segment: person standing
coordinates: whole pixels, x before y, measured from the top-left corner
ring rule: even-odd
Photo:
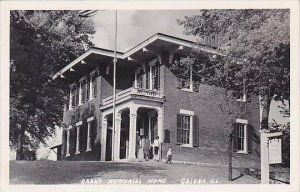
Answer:
[[[139,131],[137,131],[136,134],[136,151],[135,152],[136,158],[140,158],[137,156],[139,155],[140,143],[140,138]]]
[[[157,136],[153,143],[154,151],[154,161],[159,161],[159,154],[158,156],[159,152],[159,148],[160,144],[159,140],[159,136]]]
[[[170,146],[169,149],[167,153],[167,159],[166,163],[170,163],[171,165],[172,161],[172,149]]]
[[[149,137],[147,136],[146,135],[144,142],[143,149],[144,157],[146,160],[147,162],[149,158],[150,143]]]

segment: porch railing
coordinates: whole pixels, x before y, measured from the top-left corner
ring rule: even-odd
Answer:
[[[117,101],[128,96],[134,95],[138,96],[142,96],[158,98],[162,98],[162,95],[160,91],[144,89],[131,87],[131,88],[124,90],[120,92],[116,93],[116,101]],[[111,104],[113,101],[113,96],[111,96],[104,99],[103,100],[103,105]]]

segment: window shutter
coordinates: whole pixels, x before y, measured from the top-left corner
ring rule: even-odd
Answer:
[[[90,82],[88,79],[86,87],[86,101],[88,101],[90,97]]]
[[[193,82],[193,91],[195,92],[199,92],[199,83],[195,82]]]
[[[68,141],[67,136],[68,132],[66,129],[63,133],[64,144],[63,142],[64,157],[65,155],[66,157],[67,149],[67,143]]]
[[[232,146],[233,150],[235,153],[238,149],[238,137],[237,124],[236,124],[234,129],[233,132],[233,136],[232,143],[233,141]]]
[[[76,96],[75,100],[76,98],[75,107],[78,106],[79,102],[79,89],[76,89]]]
[[[75,153],[76,145],[76,128],[72,128],[70,131],[70,136],[69,141],[70,139],[69,148],[69,152],[70,154],[74,154]]]
[[[155,65],[156,66],[156,70],[157,70],[155,81],[156,79],[156,87],[159,91],[160,85],[160,63],[157,61]]]
[[[95,148],[95,140],[97,135],[97,131],[96,120],[93,120],[91,123],[90,128],[91,142],[90,140],[91,144],[91,149],[94,150]]]
[[[182,144],[182,130],[183,132],[182,127],[182,116],[181,114],[177,114],[177,138],[176,143],[178,144]]]
[[[248,153],[252,153],[252,126],[250,125],[246,125],[247,137],[247,151]]]
[[[199,145],[199,130],[198,126],[199,128],[198,122],[198,118],[197,116],[193,116],[193,145],[194,147],[198,147]]]
[[[180,89],[182,88],[182,79],[181,78],[177,78],[177,86],[176,87]]]
[[[87,124],[85,123],[81,126],[80,127],[80,148],[79,146],[80,150],[80,151],[84,151],[86,150],[87,136]]]

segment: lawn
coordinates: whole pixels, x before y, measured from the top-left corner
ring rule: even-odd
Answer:
[[[125,183],[158,184],[166,183],[167,184],[215,184],[234,183],[257,184],[261,182],[259,180],[247,175],[241,175],[239,171],[234,170],[233,175],[235,179],[231,182],[227,181],[227,167],[209,166],[183,165],[184,164],[168,164],[160,162],[155,162],[151,161],[145,162],[122,163],[102,162],[66,161],[10,161],[10,184],[71,184],[86,183],[107,184],[115,182],[120,183]]]

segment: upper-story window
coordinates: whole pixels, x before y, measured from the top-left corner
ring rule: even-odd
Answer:
[[[159,90],[159,84],[160,86],[159,77],[159,67],[157,59],[155,59],[149,62],[149,64],[145,67],[138,68],[135,74],[135,87],[140,88],[148,89],[153,90]]]
[[[70,89],[70,104],[69,108],[71,109],[77,106],[79,102],[79,95],[78,91],[77,86],[76,84],[73,84]]]
[[[88,89],[88,83],[86,79],[84,78],[80,83],[80,104],[84,104],[88,99],[89,97],[88,92],[89,94]]]
[[[96,76],[97,75],[93,74],[91,76],[91,99],[95,98],[97,94],[97,87]]]
[[[244,80],[242,86],[240,86],[238,90],[233,91],[233,97],[236,98],[236,101],[245,102],[247,102],[247,98],[248,100],[247,95],[248,97],[246,90],[246,84]]]
[[[78,106],[96,97],[97,93],[97,79],[95,72],[93,71],[90,75],[89,77],[84,77],[79,80],[79,82],[74,83],[70,86],[69,105],[69,110]]]
[[[184,78],[178,78],[178,80],[177,87],[184,91],[194,92],[198,92],[199,90],[199,83],[195,81],[193,81],[193,75],[194,74],[190,73]]]
[[[143,71],[141,68],[136,74],[136,87],[139,88],[143,88]]]
[[[158,91],[159,87],[159,69],[158,65],[155,64],[157,63],[150,63],[150,68],[151,82],[150,80],[151,89],[153,90],[157,89]]]

